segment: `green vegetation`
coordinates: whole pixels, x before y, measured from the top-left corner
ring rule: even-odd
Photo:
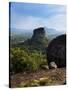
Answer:
[[[36,50],[31,53],[26,51],[25,49],[16,47],[17,48],[11,48],[10,53],[10,65],[11,63],[10,68],[11,70],[9,71],[13,72],[18,73],[16,72],[29,71],[35,71],[39,69],[42,64],[47,64],[46,56],[40,52],[36,51]]]
[[[46,77],[40,78],[36,80],[36,79],[25,82],[21,82],[18,86],[19,87],[29,87],[40,86],[49,85],[54,82],[52,80],[49,76]]]

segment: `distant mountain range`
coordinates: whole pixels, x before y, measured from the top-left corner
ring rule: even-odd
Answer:
[[[57,31],[57,30],[50,28],[45,28],[46,34],[47,35],[51,35],[58,34],[62,34]]]

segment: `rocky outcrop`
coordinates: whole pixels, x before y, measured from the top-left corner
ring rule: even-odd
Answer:
[[[43,27],[39,27],[41,28],[38,28],[33,31],[33,35],[32,38],[33,40],[44,39],[45,37],[45,31]]]
[[[54,68],[55,70],[57,67],[56,63],[54,62],[50,62],[49,66],[51,70],[52,69]]]
[[[32,50],[36,50],[40,51],[41,50],[43,52],[47,51],[45,50],[47,46],[48,42],[48,40],[46,36],[46,34],[44,28],[45,27],[40,27],[38,28],[37,28],[33,30],[33,34],[31,38],[27,40],[22,43],[19,43],[20,46],[24,46],[24,47],[29,49],[27,50],[34,51]]]
[[[56,62],[54,63],[58,66],[56,67],[66,67],[66,35],[61,35],[57,37],[50,42],[47,49],[47,56],[48,64],[50,65],[51,62]]]

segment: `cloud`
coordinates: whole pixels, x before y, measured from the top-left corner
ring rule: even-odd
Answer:
[[[20,16],[22,17],[17,16],[16,14],[11,22],[11,27],[24,30],[33,30],[34,28],[41,27],[46,27],[55,29],[60,32],[65,32],[66,28],[66,14],[57,14],[54,16],[49,17],[51,18],[43,18],[31,16]]]
[[[22,29],[23,31],[23,29],[27,30],[31,30],[37,27],[42,26],[44,25],[43,20],[43,18],[41,18],[30,16],[21,16],[23,17],[14,16],[16,17],[12,19],[14,20],[11,21],[11,27],[13,28]]]
[[[39,4],[25,3],[12,3],[11,6],[11,18],[10,16],[11,20],[11,24],[10,27],[13,28],[15,28],[25,30],[32,30],[38,27],[46,27],[55,29],[60,32],[65,32],[66,28],[66,6],[62,5],[56,5],[52,4],[54,5],[50,4]]]
[[[64,14],[60,14],[56,15],[52,17],[47,19],[45,23],[45,21],[44,22],[46,25],[48,27],[53,28],[60,32],[66,32],[66,15]]]

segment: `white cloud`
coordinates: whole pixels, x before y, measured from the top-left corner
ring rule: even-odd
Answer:
[[[65,32],[66,28],[66,14],[56,14],[56,15],[49,18],[41,18],[30,16],[24,16],[20,17],[16,16],[14,17],[12,22],[10,23],[12,24],[11,27],[24,30],[24,29],[27,30],[33,30],[34,28],[41,27],[41,26],[55,29],[61,32]]]
[[[60,32],[66,32],[66,15],[64,14],[58,14],[60,15],[56,15],[46,20],[46,23],[44,20],[44,24],[45,23],[47,27],[53,28]]]
[[[19,29],[23,29],[22,30],[24,29],[27,30],[31,30],[40,26],[43,26],[44,25],[43,20],[43,18],[39,18],[30,16],[25,17],[24,16],[20,17],[19,18],[17,17],[14,18],[11,24],[12,24],[11,27]]]

